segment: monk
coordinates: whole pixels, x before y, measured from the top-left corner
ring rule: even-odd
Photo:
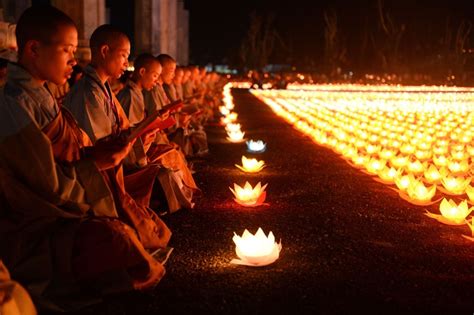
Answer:
[[[130,151],[131,145],[113,141],[92,147],[89,139],[76,123],[68,111],[59,106],[46,86],[47,80],[62,86],[70,75],[75,64],[74,53],[77,47],[78,35],[75,24],[66,14],[50,6],[35,6],[26,10],[21,16],[16,27],[16,35],[18,47],[18,64],[9,64],[7,82],[0,95],[0,256],[11,273],[12,277],[24,285],[38,305],[59,310],[65,310],[64,297],[69,298],[68,305],[79,303],[74,298],[81,294],[81,288],[90,294],[102,294],[134,289],[144,289],[155,285],[163,277],[165,269],[146,251],[166,246],[170,237],[169,229],[156,217],[141,215],[139,209],[124,208],[119,199],[123,194],[112,186],[109,178],[105,173],[116,168]]]
[[[171,145],[152,143],[154,138],[147,139],[142,143],[138,140],[130,154],[135,156],[128,159],[128,171],[133,174],[138,168],[149,167],[156,165],[160,165],[160,172],[157,174],[159,183],[155,183],[154,192],[156,193],[152,197],[153,208],[157,208],[161,204],[166,204],[167,210],[173,212],[189,204],[188,200],[191,196],[187,195],[189,189],[183,187],[180,171],[168,166],[170,161],[174,160],[173,154],[177,155],[178,153]],[[150,54],[141,54],[135,59],[134,64],[135,69],[125,88],[116,96],[123,107],[132,127],[141,122],[146,116],[144,97],[142,91],[148,91],[155,87],[162,71],[162,67],[158,60]],[[151,134],[152,138],[156,135]],[[161,196],[165,197],[160,199]]]

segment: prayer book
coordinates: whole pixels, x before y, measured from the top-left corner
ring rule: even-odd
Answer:
[[[182,100],[178,100],[164,106],[163,108],[149,116],[137,125],[137,127],[133,129],[127,137],[127,142],[130,142],[144,134],[148,132],[156,129],[163,130],[173,126],[176,122],[172,116],[171,116],[164,120],[160,120],[160,115],[168,111],[171,113],[176,111],[180,109],[183,105]]]

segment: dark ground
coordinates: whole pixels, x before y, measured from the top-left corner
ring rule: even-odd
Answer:
[[[423,215],[426,208],[413,206],[405,202],[394,192],[348,164],[331,151],[316,145],[274,115],[268,108],[245,91],[234,91],[236,106],[242,128],[248,138],[265,140],[268,144],[266,152],[257,156],[269,165],[261,173],[250,175],[240,172],[234,166],[245,152],[245,144],[232,144],[225,141],[224,127],[208,127],[211,155],[204,161],[197,161],[197,180],[204,193],[192,211],[182,211],[164,218],[174,233],[170,245],[175,249],[167,264],[167,274],[155,289],[147,292],[135,292],[109,298],[104,303],[82,310],[76,314],[221,314],[225,313],[254,314],[284,313],[299,314],[351,314],[360,313],[397,314],[404,313],[472,314],[474,310],[474,245],[460,236],[469,233],[468,226],[457,227],[445,226]],[[271,230],[283,245],[279,260],[267,267],[255,268],[233,265],[228,262],[235,257],[233,238],[233,231],[241,234],[246,227],[253,233],[260,226],[267,232]],[[268,184],[267,206],[246,209],[234,203],[228,187],[234,183],[243,184],[247,179],[254,185],[259,181]]]

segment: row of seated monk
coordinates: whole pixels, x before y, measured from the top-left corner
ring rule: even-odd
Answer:
[[[32,6],[24,11],[17,23],[16,32],[19,59],[8,64],[6,81],[1,91],[0,106],[0,295],[0,314],[34,314],[35,308],[61,311],[78,308],[98,300],[105,295],[131,290],[152,289],[165,274],[164,263],[171,251],[169,244],[171,233],[165,222],[167,217],[177,210],[193,208],[197,194],[202,194],[193,177],[195,171],[189,159],[202,159],[208,152],[205,124],[215,119],[225,79],[196,67],[178,67],[173,57],[165,54],[154,56],[145,52],[134,59],[134,70],[128,75],[124,85],[117,89],[111,84],[122,76],[127,68],[131,45],[127,35],[112,25],[101,25],[90,36],[91,60],[76,77],[77,63],[74,56],[78,43],[78,33],[74,21],[63,12],[51,6]],[[151,119],[156,123],[137,137],[130,136]],[[182,105],[168,110],[166,104],[182,99]]]

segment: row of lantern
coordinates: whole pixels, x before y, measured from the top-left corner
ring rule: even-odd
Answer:
[[[255,234],[251,234],[246,228],[241,236],[234,234],[233,240],[236,246],[235,252],[240,259],[233,259],[231,263],[250,266],[264,266],[273,263],[279,256],[281,248],[281,243],[276,243],[273,233],[270,231],[267,237],[260,227]],[[224,105],[218,108],[222,116],[220,123],[225,126],[228,141],[234,143],[241,143],[245,141],[245,133],[241,129],[241,125],[237,122],[238,114],[232,111],[235,107],[231,93],[231,87],[248,88],[251,86],[246,83],[229,83],[224,86],[223,93],[223,97]],[[229,187],[234,196],[234,201],[240,205],[247,207],[255,207],[263,204],[266,197],[266,190],[267,184],[263,185],[260,182],[254,187],[247,181],[242,187],[235,183],[233,188]],[[259,172],[266,166],[263,160],[259,161],[254,158],[248,158],[242,155],[242,165],[234,165],[245,173],[255,173]],[[260,140],[257,141],[251,140],[246,142],[248,153],[263,153],[266,149],[266,144]]]
[[[311,137],[317,143],[330,148],[341,155],[350,164],[376,177],[379,182],[397,186],[400,197],[414,205],[429,205],[439,202],[442,198],[433,201],[437,192],[442,195],[455,196],[463,200],[459,203],[445,199],[439,204],[440,214],[426,213],[441,222],[452,224],[466,224],[466,220],[473,208],[468,208],[468,203],[474,204],[474,189],[470,184],[473,176],[474,156],[474,89],[464,88],[455,88],[425,87],[421,89],[383,86],[319,85],[312,87],[310,91],[251,91],[254,95],[271,107],[274,112],[292,124],[297,129]]]

